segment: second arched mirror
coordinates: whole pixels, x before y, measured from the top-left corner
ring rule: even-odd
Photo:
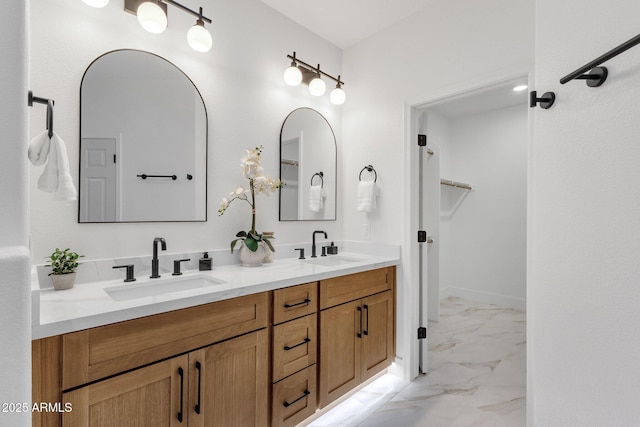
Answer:
[[[280,178],[285,184],[280,191],[280,221],[311,220],[336,220],[337,159],[335,134],[324,116],[311,108],[298,108],[287,116],[282,126],[280,137]]]

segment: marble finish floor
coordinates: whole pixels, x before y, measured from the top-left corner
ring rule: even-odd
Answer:
[[[526,319],[525,312],[451,297],[442,301],[440,322],[430,322],[429,327],[428,361],[429,365],[428,373],[409,383],[387,373],[309,425],[316,427],[353,427],[357,426],[376,427],[524,427],[526,423]]]

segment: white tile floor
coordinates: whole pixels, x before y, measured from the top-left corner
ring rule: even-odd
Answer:
[[[449,298],[441,302],[441,322],[429,324],[429,372],[408,383],[390,375],[385,375],[361,390],[332,410],[309,425],[316,427],[385,427],[389,426],[398,427],[525,427],[526,358],[525,313],[517,310],[501,308],[494,305],[471,302],[457,298]]]

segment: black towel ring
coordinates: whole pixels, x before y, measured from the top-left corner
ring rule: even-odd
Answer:
[[[321,180],[321,188],[323,188],[323,183],[324,185],[323,178],[323,172],[319,172],[312,175],[311,180],[311,184],[313,187],[313,180],[315,176],[319,176]]]
[[[378,181],[377,180],[377,173],[375,169],[374,169],[372,165],[368,165],[364,167],[363,168],[360,172],[359,177],[359,181],[362,181],[361,176],[362,176],[362,172],[366,170],[369,172],[373,172],[374,174],[374,182]]]

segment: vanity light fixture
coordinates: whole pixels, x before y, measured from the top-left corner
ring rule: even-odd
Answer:
[[[332,91],[330,95],[330,101],[336,105],[342,105],[346,99],[346,95],[342,87],[344,83],[339,76],[336,78],[320,70],[320,63],[316,68],[296,58],[296,54],[294,51],[293,54],[286,57],[292,60],[291,64],[285,71],[283,76],[286,84],[292,86],[296,86],[302,83],[308,85],[311,95],[316,96],[322,96],[326,91],[326,83],[322,80],[322,76],[326,77],[336,82],[336,86]]]
[[[92,7],[97,8],[102,8],[106,6],[109,2],[109,0],[82,0],[84,3]]]
[[[187,40],[191,48],[199,52],[208,52],[212,46],[212,37],[208,30],[204,26],[205,22],[211,24],[212,20],[204,16],[202,6],[197,12],[173,0],[124,0],[124,10],[137,16],[140,23],[143,28],[148,31],[156,34],[161,33],[166,29],[168,20],[167,5],[172,5],[179,9],[196,17],[196,23],[187,31]],[[82,0],[94,2],[99,0]]]

